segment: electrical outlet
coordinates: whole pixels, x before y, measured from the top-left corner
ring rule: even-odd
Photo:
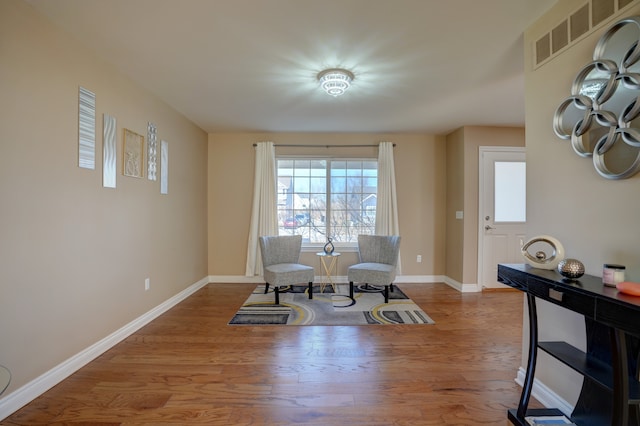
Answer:
[[[145,281],[145,291],[149,290],[150,288],[150,278],[146,278]]]
[[[417,260],[416,258],[417,263],[421,263],[422,261],[422,257],[421,255],[417,255]]]

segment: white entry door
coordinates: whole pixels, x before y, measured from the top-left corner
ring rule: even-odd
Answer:
[[[481,147],[479,153],[479,236],[478,283],[481,288],[507,288],[497,281],[497,264],[502,263],[522,263],[521,248],[525,242],[526,230],[526,165],[524,148],[498,147]]]

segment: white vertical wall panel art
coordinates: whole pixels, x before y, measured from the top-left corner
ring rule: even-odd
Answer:
[[[80,86],[79,91],[79,168],[95,169],[95,143],[96,139],[95,135],[96,127],[96,98],[94,93]]]
[[[161,142],[161,160],[160,167],[161,165],[160,176],[160,180],[161,194],[168,194],[168,142],[163,140]]]
[[[156,173],[157,165],[157,129],[154,123],[148,121],[147,142],[147,176],[148,180],[155,181],[157,180],[157,171]]]
[[[104,113],[103,118],[103,187],[112,188],[116,188],[117,144],[116,140],[117,131],[116,118]]]

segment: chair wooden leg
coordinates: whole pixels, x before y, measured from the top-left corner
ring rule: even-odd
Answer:
[[[386,303],[388,303],[389,299],[389,286],[385,286],[384,291],[385,304]]]
[[[278,305],[280,304],[279,297],[279,286],[274,286],[275,292],[275,304]]]
[[[394,290],[394,286],[392,282],[389,287],[390,287],[390,291],[393,292]]]
[[[313,282],[309,282],[308,285],[308,287],[309,299],[313,299]]]
[[[350,285],[349,290],[349,294],[351,299],[355,298],[354,297],[354,285],[352,281],[348,284]]]
[[[269,287],[269,283],[266,283],[265,285],[265,289],[264,294],[267,294],[268,292]]]

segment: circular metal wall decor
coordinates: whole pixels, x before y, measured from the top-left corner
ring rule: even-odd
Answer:
[[[563,245],[556,238],[546,235],[540,235],[530,239],[521,247],[521,252],[528,264],[534,268],[550,270],[554,270],[565,257],[565,251]],[[533,244],[539,242],[545,243],[551,247],[551,253],[549,256],[544,250],[539,250],[533,255],[527,251]]]
[[[598,41],[594,50],[593,61],[584,66],[578,73],[573,82],[570,96],[563,101],[556,110],[553,119],[553,130],[559,138],[571,141],[572,148],[581,157],[592,157],[595,169],[603,177],[609,179],[624,179],[635,175],[640,169],[640,17],[636,16],[620,20],[610,27]]]

